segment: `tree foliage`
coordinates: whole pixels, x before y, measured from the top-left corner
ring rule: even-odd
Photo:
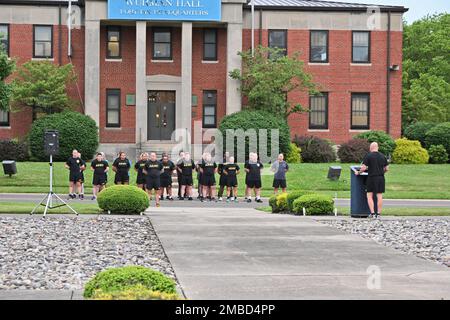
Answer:
[[[10,101],[12,94],[12,84],[5,81],[13,72],[15,68],[15,60],[9,60],[8,57],[4,51],[0,49],[0,110],[5,110],[5,111],[9,110],[10,105]]]
[[[60,112],[73,107],[74,103],[67,94],[67,85],[76,79],[72,64],[67,64],[63,66],[59,66],[54,64],[49,61],[30,61],[23,64],[21,68],[18,70],[17,77],[14,81],[13,99],[16,106],[24,105],[33,108],[33,111],[38,110],[48,114],[55,112]]]
[[[403,124],[407,125],[416,121],[443,122],[450,121],[450,14],[440,14],[438,15],[428,16],[410,25],[405,25],[404,29],[403,72]]]
[[[255,49],[253,56],[251,50],[239,53],[242,59],[242,70],[236,69],[230,72],[230,77],[241,82],[241,92],[248,100],[247,108],[255,110],[263,110],[278,115],[282,115],[287,118],[291,114],[306,111],[301,104],[291,102],[287,99],[288,93],[294,91],[307,92],[310,94],[318,94],[317,86],[312,80],[312,76],[303,70],[303,61],[299,60],[299,54],[295,53],[291,56],[284,56],[282,49],[270,48],[260,46]]]

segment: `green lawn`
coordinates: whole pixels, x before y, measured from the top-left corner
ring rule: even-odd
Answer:
[[[383,208],[383,216],[450,216],[450,208],[404,208],[394,207],[392,208]],[[350,208],[346,207],[338,207],[338,216],[348,216],[350,213]],[[271,208],[267,206],[258,208],[256,209],[267,213],[271,213]]]
[[[443,165],[390,165],[390,172],[386,175],[387,187],[386,198],[395,199],[450,199],[450,164]],[[333,196],[337,193],[338,198],[350,198],[350,173],[349,164],[297,164],[292,166],[287,175],[288,183],[288,190],[300,189],[309,190]],[[6,176],[0,176],[0,193],[45,193],[48,189],[48,177],[49,167],[48,163],[23,162],[25,163],[17,163],[18,174],[10,178]],[[64,167],[64,163],[54,163],[54,184],[56,193],[68,193],[68,172]],[[341,165],[343,170],[340,181],[329,181],[326,177],[330,165]],[[273,175],[263,175],[263,196],[268,196],[272,194],[272,185]],[[91,193],[92,172],[88,170],[85,174],[86,181],[85,192]],[[244,186],[244,171],[239,176],[239,196],[243,196]],[[133,169],[131,173],[131,183],[135,182],[136,174]],[[111,185],[114,173],[111,172],[108,177]]]
[[[36,205],[36,203],[26,202],[0,202],[0,213],[19,214],[29,214],[33,209]],[[101,211],[97,204],[90,204],[70,203],[69,205],[74,209],[80,214],[96,214],[101,213]],[[73,212],[66,206],[56,208],[48,211],[49,214],[64,214],[68,213],[73,214]],[[37,210],[35,214],[42,214],[44,211],[44,206],[40,206]]]

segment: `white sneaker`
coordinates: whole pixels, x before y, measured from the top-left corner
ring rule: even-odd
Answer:
[[[218,201],[222,202],[223,200],[221,196],[220,198],[219,196]]]

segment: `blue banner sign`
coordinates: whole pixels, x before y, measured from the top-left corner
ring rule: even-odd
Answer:
[[[108,19],[121,20],[167,20],[190,21],[221,21],[221,0],[108,0]]]

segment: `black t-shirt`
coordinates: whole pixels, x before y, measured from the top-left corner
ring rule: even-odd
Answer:
[[[215,171],[215,168],[217,168],[217,164],[214,162],[207,162],[203,160],[202,161],[199,165],[201,169],[202,167],[203,173],[206,176],[210,176],[214,175]]]
[[[162,168],[163,170],[163,165],[157,159],[156,161],[148,160],[145,165],[145,169],[147,172],[147,176],[152,178],[156,178],[160,177],[161,173]]]
[[[368,171],[368,176],[383,176],[385,172],[384,169],[388,164],[386,157],[381,153],[379,152],[369,152],[365,157],[362,163],[368,167],[367,173]]]
[[[125,173],[128,172],[131,166],[131,165],[130,161],[126,158],[123,160],[120,159],[120,158],[116,158],[113,164],[113,166],[117,168],[117,172],[121,173]]]
[[[228,176],[236,176],[237,173],[240,169],[239,165],[232,163],[227,163],[223,165],[223,170],[227,172]]]
[[[70,157],[66,162],[66,163],[69,167],[69,169],[71,173],[75,173],[77,174],[81,172],[81,167],[86,164],[85,163],[82,159],[77,157],[77,158]]]
[[[109,167],[109,165],[107,161],[103,160],[99,161],[96,159],[94,159],[91,163],[91,168],[95,169],[94,170],[94,175],[98,175],[101,176],[106,174],[105,170]]]
[[[218,163],[218,174],[221,175],[223,174],[223,169],[225,165],[225,164],[220,163],[219,165]]]
[[[178,165],[182,172],[182,175],[187,176],[191,176],[195,167],[195,164],[193,160],[189,160],[191,161],[181,161]]]
[[[172,173],[175,168],[175,164],[170,160],[166,161],[168,162],[161,162],[163,167],[163,171],[161,174],[161,178],[167,178],[171,177]]]
[[[250,181],[260,180],[261,178],[261,172],[260,172],[263,167],[263,164],[258,161],[257,163],[249,163],[248,160],[245,164],[245,168],[250,170],[249,171],[247,174],[247,179]]]
[[[144,176],[143,169],[145,168],[146,162],[147,161],[142,160],[138,160],[140,161],[136,162],[134,167],[137,171],[139,177],[143,177]]]

